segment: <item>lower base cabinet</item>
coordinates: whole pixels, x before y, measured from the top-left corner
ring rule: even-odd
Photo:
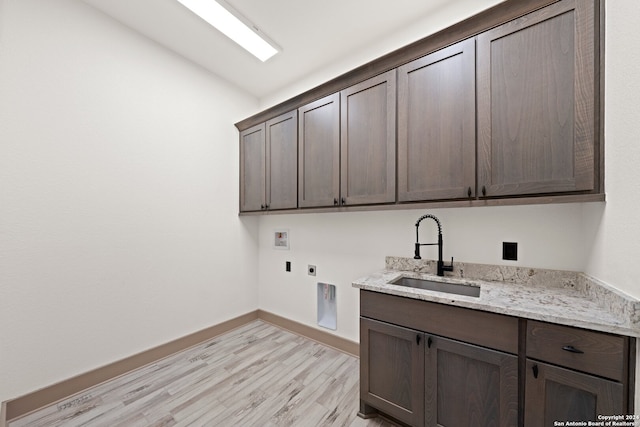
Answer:
[[[518,421],[518,358],[514,355],[440,337],[427,335],[425,358],[425,425],[446,427],[499,426],[509,427],[516,426]]]
[[[598,415],[621,415],[626,413],[623,407],[624,397],[624,389],[622,384],[617,382],[532,360],[527,360],[525,415],[525,426],[530,427],[543,427],[556,425],[570,421],[599,421]]]
[[[594,422],[601,421],[598,416],[625,415],[634,411],[630,396],[634,394],[629,389],[629,368],[633,362],[629,349],[636,345],[627,337],[531,320],[527,320],[526,337],[526,364],[524,413],[526,427],[551,426],[570,421]]]
[[[509,427],[517,425],[518,407],[518,379],[517,356],[366,318],[361,318],[361,397],[364,409],[370,405],[398,420],[412,426],[473,427]]]
[[[361,399],[365,405],[371,405],[398,420],[413,426],[420,426],[424,424],[424,362],[425,358],[424,341],[424,333],[371,319],[361,318],[360,325],[361,344],[360,377]]]
[[[507,316],[361,290],[360,345],[360,416],[368,418],[381,413],[409,426],[450,427],[548,427],[571,421],[578,422],[599,421],[598,415],[607,416],[633,414],[635,351],[635,339],[623,336]]]

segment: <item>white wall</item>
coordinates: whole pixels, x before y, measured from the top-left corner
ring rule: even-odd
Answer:
[[[259,102],[174,54],[145,39],[78,0],[3,0],[0,4],[0,401],[10,399],[259,308],[256,270],[246,266],[258,264],[257,219],[238,217],[238,137],[233,123],[256,112]]]
[[[0,401],[10,399],[257,308],[264,309],[315,327],[315,282],[324,281],[338,285],[338,335],[358,341],[358,299],[350,281],[384,266],[384,255],[411,255],[415,220],[424,210],[237,217],[237,134],[231,124],[260,110],[497,3],[491,0],[455,2],[456,9],[420,19],[399,33],[258,102],[164,49],[130,31],[77,0],[0,0]],[[639,40],[634,27],[640,6],[635,0],[607,0],[606,172],[607,204],[533,206],[431,210],[444,222],[445,256],[471,262],[500,263],[500,242],[511,239],[520,242],[520,265],[584,271],[638,297],[640,290],[632,269],[640,237],[637,192],[639,151],[635,138],[639,133],[639,53],[633,48]],[[271,233],[278,226],[291,230],[291,250],[272,250]],[[306,264],[316,264],[319,272],[314,279],[306,275]],[[286,260],[292,261],[293,272],[283,271]]]
[[[606,12],[605,127],[605,174],[607,197],[606,206],[585,206],[585,232],[594,232],[595,241],[586,263],[586,272],[636,297],[640,297],[640,286],[636,266],[640,252],[640,193],[637,185],[640,181],[640,145],[638,141],[640,134],[640,51],[637,47],[640,43],[640,35],[637,29],[637,18],[640,14],[640,2],[633,0],[606,0]]]
[[[264,109],[295,96],[349,71],[438,31],[446,28],[460,21],[498,4],[506,0],[455,0],[447,3],[446,7],[425,15],[416,15],[413,23],[405,24],[392,34],[387,35],[356,51],[349,52],[349,55],[318,70],[298,81],[290,82],[285,88],[260,99],[260,110]],[[384,1],[372,2],[372,8],[390,7]]]
[[[310,214],[266,216],[260,219],[260,308],[311,326],[316,326],[316,282],[326,282],[337,285],[338,327],[336,335],[359,342],[359,307],[358,290],[350,286],[354,279],[384,268],[384,256],[389,255],[413,257],[415,237],[415,221],[425,212],[433,213],[441,220],[443,228],[444,258],[476,263],[505,264],[581,271],[585,257],[581,223],[581,206],[576,203],[552,206],[527,206],[470,208]],[[291,243],[289,252],[272,248],[273,231],[281,228],[289,229]],[[516,263],[501,260],[503,240],[519,242],[519,259]],[[437,229],[435,223],[427,221],[420,225],[420,241],[425,242],[437,242]],[[424,247],[422,251],[423,258],[437,259],[437,248]],[[307,276],[307,264],[317,265],[317,277]],[[285,272],[285,261],[292,261],[292,272]]]
[[[606,67],[606,175],[607,203],[447,209],[404,211],[267,216],[260,219],[260,307],[311,326],[316,326],[315,283],[325,281],[338,285],[338,335],[355,341],[359,340],[357,318],[359,311],[357,290],[351,288],[351,280],[383,267],[385,255],[412,256],[415,220],[428,210],[438,216],[444,225],[445,259],[452,256],[461,261],[497,264],[512,264],[501,259],[501,241],[519,242],[519,260],[515,265],[586,272],[636,297],[640,297],[640,284],[635,277],[633,266],[639,252],[640,236],[639,198],[636,183],[640,182],[640,151],[636,138],[640,135],[639,86],[640,53],[634,47],[640,42],[634,17],[640,16],[640,2],[633,0],[608,0],[607,4]],[[292,243],[290,252],[272,250],[269,235],[275,227],[290,228]],[[478,11],[469,7],[444,18],[447,26]],[[440,21],[422,20],[423,37],[442,28]],[[371,47],[369,60],[390,51],[387,41]],[[307,89],[322,83],[323,72],[318,71],[315,80],[300,82],[301,89]],[[324,69],[326,80],[349,70],[345,61],[345,68],[336,72],[335,67]],[[306,264],[318,264],[318,275],[315,279],[306,275]],[[285,91],[262,100],[262,105],[267,105],[288,95]],[[293,262],[293,272],[284,271],[285,259]],[[422,230],[421,236],[428,236],[428,231]],[[379,54],[373,56],[376,46]]]

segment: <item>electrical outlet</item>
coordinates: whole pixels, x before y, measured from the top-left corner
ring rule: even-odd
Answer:
[[[314,265],[308,265],[308,275],[312,276],[316,276],[316,266]]]
[[[518,243],[516,242],[503,242],[503,250],[502,259],[504,260],[508,260],[517,261],[518,257]]]

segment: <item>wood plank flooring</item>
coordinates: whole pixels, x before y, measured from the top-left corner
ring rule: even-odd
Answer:
[[[364,420],[357,417],[359,402],[359,359],[258,320],[221,336],[100,385],[9,423],[8,427],[85,426],[107,427],[166,426],[254,426],[267,427],[294,426],[298,427],[329,426],[361,427],[366,426],[393,426],[381,418]]]

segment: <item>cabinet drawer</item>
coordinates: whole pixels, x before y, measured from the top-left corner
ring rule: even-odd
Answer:
[[[360,290],[361,316],[375,319],[429,333],[514,354],[518,353],[518,318],[470,309],[391,295],[370,291]]]
[[[527,329],[526,352],[528,357],[620,381],[624,381],[626,360],[625,355],[628,345],[625,337],[571,327],[552,324],[536,321],[527,321]]]

